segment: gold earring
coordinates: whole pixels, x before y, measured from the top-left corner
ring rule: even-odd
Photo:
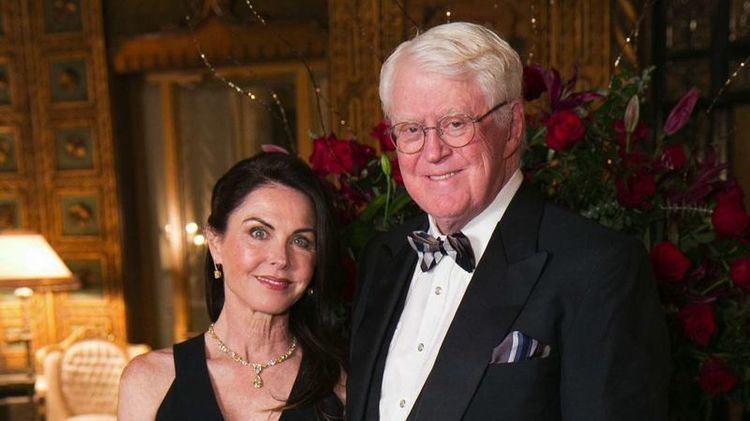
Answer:
[[[215,279],[220,279],[222,276],[221,266],[219,263],[218,265],[214,262],[214,269],[213,275]]]

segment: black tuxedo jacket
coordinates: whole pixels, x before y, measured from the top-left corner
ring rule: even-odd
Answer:
[[[666,324],[645,250],[639,241],[605,228],[544,201],[540,194],[525,183],[513,198],[477,267],[448,331],[434,365],[408,418],[423,421],[482,420],[559,420],[582,421],[605,420],[666,420],[667,390],[671,369]],[[347,389],[347,413],[350,420],[377,420],[384,361],[418,257],[405,240],[407,232],[427,228],[427,219],[424,215],[372,240],[360,259],[358,292],[352,317],[351,367]],[[551,347],[549,356],[512,363],[490,363],[493,349],[512,331],[518,331]]]

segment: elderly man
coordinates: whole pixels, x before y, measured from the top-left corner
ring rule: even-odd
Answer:
[[[525,182],[519,169],[524,133],[524,106],[521,96],[522,65],[517,53],[493,32],[476,24],[455,23],[438,26],[400,45],[381,68],[380,95],[396,147],[400,167],[408,193],[427,214],[372,240],[361,258],[359,290],[352,319],[351,370],[348,382],[348,415],[351,420],[655,420],[665,419],[670,362],[666,325],[644,247],[636,240],[603,228],[547,202]]]

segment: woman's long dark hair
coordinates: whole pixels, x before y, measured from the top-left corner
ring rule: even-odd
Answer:
[[[327,188],[304,162],[295,157],[281,153],[261,153],[239,162],[220,178],[214,187],[211,200],[211,213],[208,219],[209,228],[221,236],[225,233],[229,216],[242,202],[248,194],[260,187],[275,184],[292,188],[306,195],[312,204],[315,213],[316,263],[310,286],[313,290],[312,294],[305,293],[289,310],[289,328],[297,338],[304,352],[299,374],[303,387],[290,396],[283,408],[296,408],[313,406],[320,417],[326,418],[323,398],[330,395],[340,379],[341,370],[346,368],[346,356],[343,337],[342,320],[337,314],[341,289],[340,270],[336,270],[340,252],[334,213]],[[214,279],[214,262],[208,250],[205,265],[205,277],[206,299],[209,315],[213,323],[217,320],[224,304],[224,278]]]

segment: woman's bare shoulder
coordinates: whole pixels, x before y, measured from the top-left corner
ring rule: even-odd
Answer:
[[[154,419],[159,406],[164,398],[175,377],[174,361],[172,348],[157,350],[135,357],[126,367],[121,376],[118,407],[118,420]]]
[[[140,383],[145,380],[149,384],[153,384],[155,377],[158,377],[159,381],[163,382],[168,381],[170,384],[175,375],[174,361],[172,348],[165,348],[146,353],[138,356],[131,360],[124,370],[121,381],[128,381]]]
[[[172,347],[152,351],[138,356],[132,359],[126,368],[126,372],[131,369],[134,373],[138,373],[142,370],[159,370],[160,373],[171,372],[174,377],[174,366],[173,351]]]

